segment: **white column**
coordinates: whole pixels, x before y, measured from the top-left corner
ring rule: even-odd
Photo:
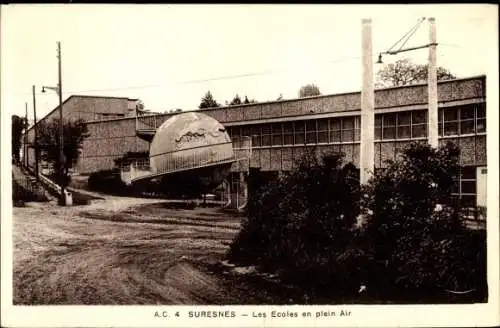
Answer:
[[[363,84],[361,96],[361,120],[360,143],[360,181],[363,185],[368,182],[374,170],[374,95],[373,68],[372,42],[371,19],[362,19],[362,60],[363,70],[362,74]]]
[[[436,48],[436,33],[435,18],[428,18],[429,24],[429,44],[430,42],[429,51],[428,76],[428,143],[433,147],[438,148],[438,100],[437,77]]]

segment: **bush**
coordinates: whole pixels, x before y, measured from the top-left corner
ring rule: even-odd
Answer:
[[[251,191],[248,209],[248,220],[243,224],[243,228],[231,247],[229,254],[230,260],[244,264],[260,265],[264,270],[279,272],[284,281],[305,287],[314,292],[333,285],[339,288],[345,287],[345,277],[339,268],[337,254],[346,252],[353,236],[353,227],[358,214],[359,184],[357,177],[357,171],[352,164],[342,165],[342,156],[337,154],[324,154],[320,156],[306,154],[296,169],[274,181],[265,183],[259,182],[264,186],[256,186],[250,181],[249,189],[257,189],[257,193]]]
[[[429,299],[438,300],[446,297],[445,290],[485,290],[485,235],[481,233],[473,233],[465,227],[458,207],[453,206],[451,194],[453,179],[459,172],[459,149],[451,143],[436,150],[425,144],[411,144],[404,150],[401,161],[387,163],[389,168],[376,174],[364,189],[362,204],[368,219],[363,232],[364,253],[366,257],[365,280],[378,293],[394,298],[409,300]],[[437,204],[442,205],[442,210],[436,211]]]
[[[459,173],[459,149],[451,143],[436,150],[425,144],[415,143],[406,147],[398,161],[388,162],[385,170],[377,172],[369,182],[359,190],[356,168],[350,164],[342,165],[341,155],[324,155],[320,159],[307,153],[296,170],[271,181],[255,171],[250,171],[248,218],[230,248],[228,259],[240,265],[257,265],[263,271],[278,273],[282,282],[291,284],[317,299],[359,299],[358,288],[365,284],[371,299],[400,303],[484,302],[487,297],[486,266],[486,232],[466,229],[460,209],[451,194],[455,176]],[[360,229],[352,229],[360,212],[367,219]]]
[[[91,174],[88,179],[88,186],[90,190],[98,191],[118,195],[124,195],[130,192],[129,188],[123,182],[120,177],[120,173],[119,169],[112,169],[110,170],[102,170]]]

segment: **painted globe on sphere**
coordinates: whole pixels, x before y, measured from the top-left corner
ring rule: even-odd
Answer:
[[[150,146],[150,163],[153,174],[162,174],[162,182],[168,190],[175,190],[182,194],[194,194],[207,192],[221,184],[224,179],[229,175],[232,164],[235,158],[231,140],[224,126],[211,117],[201,113],[190,112],[173,116],[164,122],[157,130]]]

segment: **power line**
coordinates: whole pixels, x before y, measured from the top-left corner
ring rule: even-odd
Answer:
[[[67,91],[62,94],[73,94],[84,93],[97,92],[116,91],[125,90],[144,89],[161,87],[169,85],[173,86],[178,85],[184,85],[200,83],[223,80],[228,80],[249,77],[256,76],[260,76],[273,74],[277,72],[284,71],[291,71],[296,69],[294,68],[286,67],[282,67],[260,72],[247,73],[234,75],[222,76],[211,78],[192,80],[168,83],[123,87],[114,88],[98,89],[94,89],[74,91]],[[345,57],[334,60],[322,61],[327,64],[357,59],[362,58],[359,56],[352,56],[350,57]],[[36,95],[45,95],[45,93],[36,93]],[[22,93],[21,95],[28,95],[28,93]]]
[[[223,76],[202,79],[156,84],[131,86],[127,87],[108,88],[100,89],[93,89],[74,91],[67,91],[62,93],[66,95],[99,92],[109,92],[125,90],[135,90],[157,88],[168,86],[185,85],[209,82],[215,81],[235,79],[258,76],[263,76],[285,71],[292,71],[296,69],[295,67],[280,67],[265,71]],[[325,64],[329,64],[359,59],[362,57],[360,56],[350,56],[348,57],[344,57],[333,60],[321,61]],[[412,32],[414,33],[420,22],[408,32],[389,49],[391,49]],[[462,48],[461,46],[454,44],[441,43],[439,45]],[[19,95],[32,95],[32,93],[16,93]],[[34,93],[37,95],[46,95],[46,93]],[[375,58],[379,55],[372,55]]]

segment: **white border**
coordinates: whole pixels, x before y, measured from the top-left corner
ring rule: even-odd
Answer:
[[[231,326],[248,327],[260,326],[275,327],[292,327],[315,326],[319,327],[346,326],[371,326],[376,327],[399,326],[411,326],[415,327],[430,326],[440,327],[449,326],[491,326],[499,323],[499,259],[498,166],[498,126],[494,129],[491,122],[498,122],[499,103],[498,98],[498,44],[493,44],[491,50],[480,59],[491,63],[487,76],[487,114],[489,125],[487,138],[488,160],[488,256],[489,304],[461,305],[428,305],[388,306],[376,305],[364,306],[360,305],[310,306],[149,306],[12,306],[12,220],[10,144],[10,113],[3,107],[1,111],[1,143],[2,147],[1,178],[1,243],[2,249],[1,278],[1,326],[8,327],[155,327],[171,326],[175,327],[184,326],[227,327]],[[235,310],[238,317],[231,319],[194,319],[188,317],[188,311]],[[351,316],[315,319],[315,311],[335,311],[339,314],[342,309],[350,311]],[[299,312],[298,318],[275,319],[270,317],[272,310]],[[492,16],[488,26],[491,30],[487,35],[496,34],[497,40],[490,40],[494,43],[498,43],[498,14]],[[172,315],[177,311],[181,313],[181,318],[154,318],[155,311],[167,311]],[[299,314],[305,311],[311,311],[313,315],[312,319],[302,319]],[[251,317],[254,312],[266,312],[267,319]],[[249,316],[243,317],[243,312]]]

